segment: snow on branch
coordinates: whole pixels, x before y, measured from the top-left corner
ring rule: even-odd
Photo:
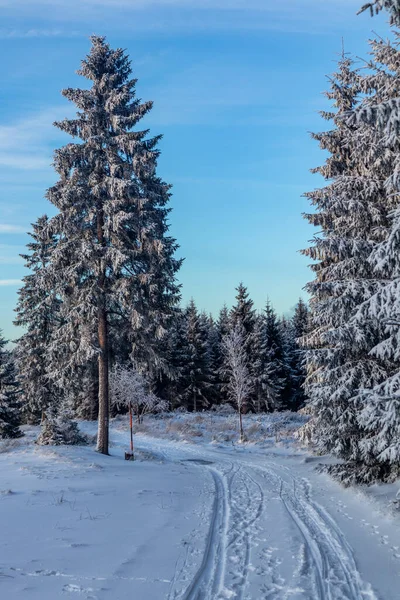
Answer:
[[[352,112],[346,114],[345,119],[349,125],[355,125],[359,123],[365,123],[376,127],[383,132],[385,138],[389,144],[398,143],[400,132],[400,98],[393,98],[376,105],[363,104]]]
[[[151,392],[144,376],[132,366],[125,366],[117,365],[112,371],[110,377],[111,403],[117,408],[127,408],[131,407],[139,423],[141,422],[145,414],[161,412],[168,410],[169,406],[167,402],[160,399]]]
[[[373,2],[369,2],[363,5],[361,9],[357,12],[359,14],[367,10],[369,10],[372,16],[379,13],[382,10],[387,10],[390,14],[390,21],[391,25],[400,24],[400,0],[374,0]]]

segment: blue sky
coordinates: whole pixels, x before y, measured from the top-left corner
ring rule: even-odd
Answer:
[[[73,108],[60,94],[61,88],[81,85],[75,72],[89,48],[88,36],[94,33],[107,36],[112,46],[126,47],[132,59],[140,98],[154,100],[156,106],[144,123],[155,134],[164,133],[159,172],[173,187],[171,230],[181,245],[179,254],[187,258],[180,273],[184,303],[194,296],[200,308],[216,313],[222,303],[232,304],[238,282],[242,280],[248,287],[258,309],[270,298],[279,313],[290,311],[310,277],[307,260],[298,253],[315,232],[300,216],[308,207],[302,193],[319,185],[318,178],[308,171],[323,161],[323,154],[307,133],[325,128],[316,111],[326,106],[321,93],[327,86],[325,75],[333,71],[343,36],[346,50],[365,58],[372,29],[385,37],[388,30],[384,15],[373,20],[367,15],[355,16],[362,0],[117,0],[0,0],[0,51],[2,59],[0,101],[0,326],[8,338],[19,334],[11,325],[19,281],[25,271],[18,253],[23,252],[30,224],[43,213],[54,214],[43,193],[55,180],[51,165],[52,151],[68,139],[52,127],[53,120],[74,114]]]

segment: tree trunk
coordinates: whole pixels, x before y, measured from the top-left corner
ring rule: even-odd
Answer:
[[[193,400],[193,412],[197,413],[197,395],[198,394],[194,393]]]
[[[98,426],[98,430],[97,451],[107,455],[109,454],[109,381],[108,344],[107,317],[105,308],[100,308],[98,315],[98,335],[100,351],[98,360],[99,368],[99,403]]]
[[[109,359],[108,336],[105,283],[106,283],[106,272],[103,257],[101,256],[98,282],[98,286],[100,293],[100,302],[98,310],[98,339],[100,351],[98,360],[99,370],[99,397],[98,430],[97,450],[103,454],[109,455],[109,443]],[[99,208],[97,216],[97,236],[99,245],[104,249],[106,245],[104,235],[104,216],[102,208]]]

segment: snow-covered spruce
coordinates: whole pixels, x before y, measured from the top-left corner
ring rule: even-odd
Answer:
[[[285,410],[291,404],[290,391],[290,384],[291,376],[288,362],[284,350],[284,341],[282,333],[282,329],[274,309],[268,299],[265,309],[259,318],[264,322],[266,362],[266,373],[265,378],[266,384],[266,404],[269,410]]]
[[[375,127],[377,134],[382,135],[386,148],[386,155],[393,156],[386,170],[386,191],[391,201],[387,235],[377,242],[369,259],[376,281],[375,293],[362,304],[353,318],[355,326],[367,328],[373,343],[370,354],[385,370],[384,375],[370,386],[360,389],[358,400],[359,404],[358,421],[367,432],[360,444],[360,452],[364,467],[355,469],[357,479],[369,482],[377,479],[390,480],[396,479],[400,474],[400,379],[399,375],[400,307],[399,299],[400,287],[400,212],[398,207],[400,198],[400,183],[398,165],[400,153],[399,119],[398,109],[399,103],[398,92],[400,80],[400,50],[397,34],[396,41],[372,40],[372,59],[369,64],[372,74],[365,76],[363,91],[369,94],[362,106],[355,110],[347,122],[354,124],[366,124]]]
[[[51,339],[59,325],[59,301],[48,287],[45,276],[45,270],[49,263],[51,249],[55,244],[55,239],[48,231],[48,218],[45,214],[32,225],[31,240],[27,245],[28,254],[21,255],[30,273],[23,278],[23,284],[18,293],[19,297],[16,311],[17,315],[14,324],[24,328],[25,332],[17,342],[16,353],[18,372],[22,392],[24,420],[30,423],[39,423],[50,402],[56,403],[60,393],[47,376],[47,349]]]
[[[73,421],[71,412],[63,405],[56,406],[53,403],[45,412],[42,420],[41,431],[36,441],[37,445],[81,445],[87,443],[87,438],[80,433],[77,422]]]
[[[17,438],[23,435],[19,427],[21,419],[20,418],[21,408],[19,383],[16,376],[15,362],[11,352],[6,349],[7,343],[0,330],[0,438],[6,439],[11,438]]]
[[[225,303],[219,313],[216,325],[218,344],[218,352],[215,367],[216,375],[218,382],[218,392],[219,402],[223,405],[228,402],[228,383],[229,379],[227,375],[227,371],[225,361],[225,355],[223,347],[223,340],[225,336],[230,330],[230,317],[228,308]]]
[[[284,349],[284,343],[279,322],[275,312],[268,300],[265,310],[260,314],[256,312],[246,287],[241,282],[237,289],[236,303],[230,313],[230,321],[227,329],[232,330],[238,325],[243,330],[244,338],[244,350],[251,380],[252,390],[246,401],[249,408],[258,411],[268,411],[286,408],[290,403],[290,378],[289,365],[285,362]],[[221,371],[222,377],[228,369],[222,365]]]
[[[317,276],[307,287],[312,297],[311,306],[310,331],[302,338],[307,350],[308,375],[307,386],[313,417],[304,432],[305,439],[313,432],[314,443],[321,452],[331,452],[348,462],[347,466],[340,469],[340,477],[348,480],[360,476],[363,459],[361,445],[367,433],[364,425],[359,419],[360,404],[359,393],[361,389],[370,389],[384,381],[388,372],[386,364],[370,353],[376,338],[368,323],[356,322],[353,318],[360,306],[376,292],[377,283],[369,258],[375,246],[387,237],[387,215],[391,202],[384,184],[391,159],[380,136],[369,125],[349,123],[342,117],[357,106],[362,91],[360,75],[354,69],[351,59],[343,54],[338,70],[331,79],[331,86],[326,95],[333,103],[334,111],[321,113],[327,121],[334,123],[331,130],[314,136],[323,150],[328,150],[330,155],[323,166],[313,170],[330,181],[325,187],[306,194],[317,211],[304,217],[322,232],[304,253],[316,262],[311,267]]]
[[[267,311],[257,316],[255,321],[250,352],[250,356],[247,358],[249,366],[249,372],[254,389],[254,408],[256,412],[271,411],[275,410],[281,407],[281,393],[283,388],[282,369],[283,363],[277,359],[277,355],[281,353],[282,348],[281,344],[276,345],[275,332],[279,338],[278,325],[273,308],[268,304]],[[273,324],[270,318],[270,316],[273,320]]]
[[[400,0],[374,0],[371,2],[369,2],[363,5],[360,10],[359,13],[369,10],[371,13],[371,15],[377,14],[381,11],[385,9],[390,12],[391,24],[400,24]]]
[[[218,325],[214,320],[213,316],[204,311],[199,314],[201,328],[205,334],[208,374],[208,387],[206,394],[208,402],[208,406],[212,406],[221,402],[220,391],[219,373],[220,357],[221,350],[220,349]]]
[[[285,405],[288,409],[297,410],[303,406],[306,400],[304,385],[306,373],[305,364],[305,352],[303,348],[299,347],[299,340],[306,335],[308,330],[309,316],[309,312],[308,305],[300,298],[296,305],[292,319],[282,318],[281,323],[281,333],[286,374],[285,393]]]
[[[181,369],[182,402],[187,409],[196,411],[209,405],[208,394],[211,384],[211,373],[210,356],[208,350],[208,336],[205,322],[198,313],[194,300],[192,299],[184,313],[185,355],[184,362]]]
[[[244,338],[244,351],[246,352],[247,360],[249,360],[253,350],[254,340],[254,332],[257,318],[257,314],[254,308],[254,303],[249,294],[247,287],[241,282],[236,289],[237,293],[236,298],[236,302],[230,312],[230,329],[233,329],[237,326],[243,330]]]
[[[168,401],[173,409],[180,407],[182,404],[182,381],[183,369],[186,362],[188,352],[185,334],[185,324],[182,311],[177,311],[169,325],[167,333],[161,342],[163,346],[163,352],[168,369],[163,372],[156,383],[155,392],[161,397]]]
[[[151,102],[141,102],[135,95],[136,80],[132,78],[130,61],[122,49],[112,50],[103,37],[93,36],[91,52],[83,61],[78,73],[92,83],[89,89],[64,89],[62,94],[79,108],[76,118],[56,122],[56,127],[77,139],[55,152],[54,164],[60,180],[48,190],[47,197],[59,212],[49,221],[49,231],[56,241],[46,273],[50,286],[61,300],[62,324],[57,333],[57,344],[49,347],[55,359],[50,373],[54,382],[66,388],[75,367],[87,364],[98,356],[99,374],[99,412],[98,451],[108,454],[109,386],[109,363],[110,341],[116,331],[128,339],[135,359],[144,368],[155,371],[162,366],[158,360],[158,343],[165,331],[167,322],[179,299],[179,289],[174,277],[181,263],[173,257],[177,244],[168,234],[167,218],[169,210],[170,187],[156,175],[159,136],[149,138],[147,130],[139,131],[133,129],[152,106]]]

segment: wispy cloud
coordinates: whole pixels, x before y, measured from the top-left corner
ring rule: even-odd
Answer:
[[[219,126],[230,124],[236,128],[240,126],[295,126],[307,129],[313,121],[313,107],[310,108],[308,95],[301,91],[301,85],[306,86],[307,82],[316,76],[311,65],[307,71],[295,70],[291,67],[283,66],[279,69],[270,68],[266,72],[265,63],[253,59],[251,64],[242,58],[240,51],[231,50],[229,54],[223,54],[207,59],[171,73],[163,80],[161,76],[145,94],[155,100],[154,109],[146,118],[150,126],[196,125]],[[298,109],[295,115],[290,112],[292,89],[299,85],[297,100]],[[279,90],[279,102],[277,102],[276,90]],[[321,86],[325,83],[321,77]]]
[[[178,6],[181,7],[205,9],[220,9],[229,10],[242,8],[256,10],[261,10],[267,12],[276,12],[278,11],[290,13],[295,8],[301,10],[307,7],[316,10],[323,4],[318,0],[288,0],[284,3],[277,3],[276,0],[70,0],[69,6],[77,5],[82,6],[101,6],[117,8],[120,7],[136,10],[151,6],[164,7]],[[6,7],[29,6],[33,8],[45,5],[50,5],[55,8],[61,8],[66,6],[65,0],[0,0],[0,7]],[[333,0],[331,4],[336,4],[336,8],[341,6],[358,7],[362,4],[361,0]]]
[[[0,233],[11,234],[26,233],[26,232],[28,228],[18,225],[0,223]]]
[[[0,286],[18,286],[22,283],[20,279],[0,279]]]
[[[123,30],[127,28],[140,32],[155,30],[169,31],[202,29],[211,30],[232,30],[238,29],[279,30],[293,32],[320,33],[323,28],[332,28],[332,24],[340,22],[342,27],[351,28],[352,17],[360,6],[362,0],[333,0],[326,2],[319,0],[287,0],[283,1],[271,0],[68,0],[0,0],[0,6],[5,14],[17,18],[24,16],[36,16],[39,12],[46,15],[44,19],[47,23],[76,22],[85,23],[97,27],[104,24],[106,18],[107,28],[111,26],[116,30]],[[45,8],[50,7],[47,15]]]
[[[0,264],[5,265],[7,265],[24,264],[24,260],[21,257],[17,256],[1,256],[0,254]]]
[[[258,69],[238,64],[234,65],[220,60],[214,60],[195,64],[189,68],[170,74],[167,81],[161,81],[149,92],[151,97],[157,98],[153,111],[148,118],[148,122],[152,125],[157,125],[221,124],[231,120],[231,111],[243,109],[248,106],[258,106],[267,104],[272,99],[272,90],[262,84],[262,72]]]
[[[82,35],[82,34],[76,31],[72,31],[57,29],[29,29],[25,30],[21,29],[0,29],[0,39],[13,39],[36,38],[41,38],[45,37],[49,38],[60,37],[74,37]]]
[[[18,245],[10,244],[0,244],[0,265],[7,265],[24,264],[24,259],[20,255],[24,250],[24,248]]]
[[[51,163],[51,157],[40,156],[36,156],[30,153],[20,152],[12,153],[0,152],[0,165],[7,167],[10,167],[23,170],[30,170],[45,169],[49,167]]]
[[[50,107],[27,118],[19,120],[11,125],[0,125],[0,166],[21,170],[42,170],[49,169],[52,161],[52,149],[49,142],[54,139],[63,136],[52,126],[55,119],[66,117],[68,110],[65,106],[63,107]]]

